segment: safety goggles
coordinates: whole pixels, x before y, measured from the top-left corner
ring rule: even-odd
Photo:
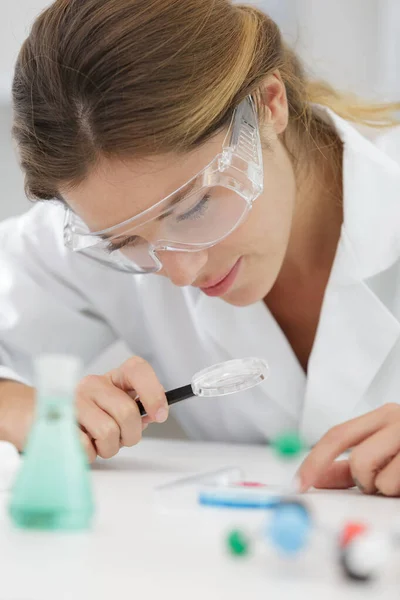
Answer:
[[[137,274],[152,273],[162,270],[162,261],[158,253],[166,251],[179,252],[195,252],[212,247],[230,235],[243,221],[251,209],[253,202],[263,191],[263,169],[261,144],[256,112],[252,98],[248,96],[235,108],[222,150],[205,168],[175,191],[141,213],[121,223],[93,233],[75,213],[67,208],[64,229],[64,242],[67,248],[93,259],[107,266],[120,271]]]

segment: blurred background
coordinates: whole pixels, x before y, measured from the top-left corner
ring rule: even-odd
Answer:
[[[286,39],[302,58],[309,71],[316,77],[325,79],[340,89],[353,92],[367,99],[383,101],[389,100],[400,101],[400,0],[288,0],[254,0],[246,4],[253,4],[267,12],[279,24]],[[16,0],[16,2],[0,2],[0,175],[1,181],[0,204],[0,220],[19,214],[29,209],[29,202],[24,198],[23,179],[14,152],[10,133],[12,117],[10,97],[13,68],[19,47],[24,39],[35,16],[49,4],[48,0]],[[119,343],[100,358],[89,370],[101,372],[117,364],[127,356],[128,350]],[[148,427],[148,435],[178,437],[184,435],[172,418],[167,424]]]

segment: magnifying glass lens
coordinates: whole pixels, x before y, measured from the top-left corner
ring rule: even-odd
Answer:
[[[252,357],[232,360],[209,367],[197,373],[192,380],[192,388],[195,395],[205,397],[223,396],[245,390],[253,387],[264,381],[267,378],[269,370],[268,365],[263,359]]]

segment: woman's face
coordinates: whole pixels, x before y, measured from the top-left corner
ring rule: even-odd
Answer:
[[[193,252],[181,252],[165,251],[158,253],[164,268],[157,274],[169,278],[174,285],[200,287],[205,294],[220,297],[228,303],[239,306],[249,305],[264,298],[271,289],[280,271],[288,245],[296,191],[294,172],[289,157],[273,126],[268,126],[268,150],[263,150],[264,176],[264,191],[255,201],[247,217],[236,230],[222,241],[209,249]],[[145,210],[184,184],[209,163],[221,150],[225,132],[221,132],[192,153],[185,155],[167,155],[144,160],[102,160],[80,186],[63,193],[65,200],[92,230],[101,230],[126,220]]]

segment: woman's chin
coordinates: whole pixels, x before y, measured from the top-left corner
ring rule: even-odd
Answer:
[[[230,291],[222,297],[222,300],[234,306],[243,307],[256,303],[264,299],[267,293],[264,292],[264,290],[260,290],[260,287],[243,286],[244,287],[239,287]]]

